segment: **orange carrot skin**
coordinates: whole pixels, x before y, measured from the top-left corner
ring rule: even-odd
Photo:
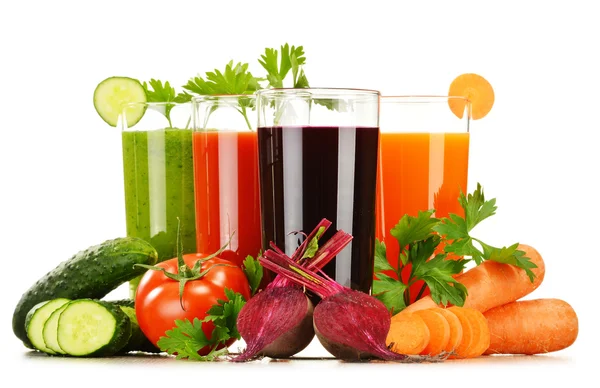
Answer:
[[[517,300],[527,295],[537,289],[543,280],[545,273],[544,261],[538,251],[532,247],[521,243],[517,249],[524,250],[526,254],[537,267],[531,270],[536,275],[533,282],[530,281],[525,271],[512,265],[490,261],[486,261],[456,277],[457,281],[463,284],[469,291],[463,307],[473,308],[481,312],[485,312],[491,309]]]
[[[402,310],[399,314],[404,313],[412,313],[420,310],[424,310],[426,309],[439,307],[432,299],[430,296],[426,296],[414,302]]]
[[[489,325],[490,335],[490,345],[484,354],[520,354],[531,355],[552,352],[564,349],[572,345],[576,340],[578,333],[578,318],[573,308],[566,302],[559,299],[538,299],[513,302],[490,310],[484,313]]]

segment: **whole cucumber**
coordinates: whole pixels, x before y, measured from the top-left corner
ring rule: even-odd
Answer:
[[[73,300],[82,298],[101,299],[122,284],[144,273],[146,269],[139,267],[134,267],[134,264],[141,264],[152,265],[156,264],[158,257],[157,251],[151,244],[140,238],[128,237],[121,237],[101,243],[79,252],[59,265],[40,279],[23,294],[14,311],[12,324],[15,335],[28,347],[33,348],[27,336],[25,326],[25,321],[27,314],[31,308],[41,302],[58,298],[64,298]]]

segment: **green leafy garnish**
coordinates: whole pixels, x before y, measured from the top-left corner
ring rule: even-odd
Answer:
[[[264,273],[263,267],[258,260],[253,258],[249,254],[243,262],[243,270],[248,280],[251,290],[251,294],[253,295],[257,292],[263,277]]]
[[[463,306],[468,291],[462,284],[455,280],[454,275],[460,274],[471,259],[477,266],[486,260],[490,260],[513,265],[526,271],[531,282],[536,275],[530,269],[538,267],[525,256],[525,252],[517,249],[520,244],[516,243],[508,247],[497,248],[485,243],[471,235],[471,231],[484,220],[495,214],[497,208],[495,199],[486,201],[481,185],[477,183],[477,190],[466,196],[461,192],[458,200],[464,212],[464,217],[455,214],[439,219],[433,217],[435,210],[420,211],[416,217],[404,215],[389,233],[399,242],[399,255],[397,259],[386,257],[386,247],[382,242],[376,241],[375,248],[375,279],[373,283],[373,294],[379,299],[393,312],[398,312],[410,304],[410,285],[422,280],[424,284],[415,300],[420,298],[428,286],[432,298],[437,304]],[[411,265],[410,275],[406,283],[401,279],[402,270],[409,264]],[[463,257],[457,260],[448,259],[448,253]],[[436,254],[441,243],[444,248],[443,252]],[[389,262],[397,262],[395,269]]]
[[[280,47],[281,58],[277,49],[270,48],[266,48],[264,53],[258,61],[267,72],[267,79],[269,83],[268,87],[277,88],[284,88],[284,80],[291,69],[292,73],[292,88],[305,88],[309,87],[308,81],[302,68],[306,61],[303,46],[290,46],[286,43]]]
[[[236,324],[239,313],[246,302],[242,295],[225,288],[225,294],[228,300],[221,300],[208,311],[206,317],[202,320],[195,317],[192,324],[188,319],[175,321],[176,327],[166,332],[164,336],[156,343],[161,350],[171,355],[176,355],[176,359],[186,359],[198,361],[213,361],[227,353],[226,343],[231,339],[241,339]],[[212,321],[215,326],[211,334],[211,338],[207,338],[202,328],[202,323]],[[200,356],[197,352],[206,347],[211,348],[206,356]]]
[[[171,121],[170,112],[175,105],[170,103],[183,103],[191,101],[191,95],[184,92],[177,94],[174,87],[172,87],[168,81],[163,84],[163,82],[159,80],[151,79],[148,83],[144,81],[142,85],[146,94],[148,102],[158,102],[167,103],[163,112],[169,123],[169,127],[173,127]]]
[[[224,72],[217,69],[211,72],[206,72],[205,78],[198,76],[191,78],[183,88],[192,93],[199,95],[250,95],[261,88],[259,83],[260,79],[253,76],[248,69],[248,63],[238,63],[234,65],[234,61],[230,61],[225,67]],[[254,109],[254,100],[249,98],[239,98],[239,107],[235,107],[243,116],[249,129],[253,128],[247,116],[247,108]]]

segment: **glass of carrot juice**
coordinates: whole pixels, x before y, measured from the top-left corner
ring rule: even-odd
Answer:
[[[193,99],[193,149],[197,252],[201,254],[212,254],[228,243],[227,247],[220,257],[241,265],[246,256],[250,255],[256,258],[261,248],[261,228],[258,172],[257,115],[254,95],[223,95],[221,96],[203,96]]]
[[[417,216],[419,211],[435,210],[434,217],[446,217],[451,213],[464,215],[458,200],[461,191],[466,193],[468,174],[469,144],[469,116],[470,105],[465,98],[448,96],[382,96],[380,104],[380,141],[377,177],[376,212],[376,237],[386,245],[388,261],[394,268],[398,267],[399,242],[389,233],[404,215]],[[464,99],[465,111],[461,118],[454,114],[448,105]],[[410,288],[411,303],[418,294],[423,284],[415,284]],[[406,277],[411,268],[405,268]]]

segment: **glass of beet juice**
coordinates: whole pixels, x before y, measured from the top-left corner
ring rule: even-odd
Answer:
[[[465,216],[458,200],[461,191],[466,194],[468,171],[469,145],[469,113],[470,105],[464,97],[440,96],[381,96],[380,121],[381,132],[377,186],[377,218],[376,235],[379,240],[385,242],[388,262],[396,269],[399,264],[399,249],[398,242],[389,232],[404,215],[417,216],[419,211],[435,210],[434,217],[447,217],[452,213]],[[409,294],[412,302],[422,295],[425,289],[422,282],[417,282],[410,287]],[[462,117],[455,115],[449,106],[462,106]],[[403,276],[410,276],[410,267],[406,266],[402,271]]]
[[[241,265],[246,256],[250,255],[256,258],[261,248],[261,229],[258,172],[258,157],[256,123],[256,99],[254,95],[223,95],[219,96],[202,96],[193,99],[193,125],[194,129],[193,140],[196,214],[197,252],[210,255],[229,242],[224,252],[218,256]]]
[[[272,241],[289,255],[300,245],[303,235],[292,232],[309,232],[325,217],[333,223],[319,242],[322,246],[338,229],[353,234],[353,241],[324,268],[325,273],[343,285],[368,293],[371,289],[373,276],[375,229],[375,201],[379,130],[378,114],[380,93],[372,90],[311,88],[301,89],[279,89],[261,90],[257,92],[258,121],[258,140],[262,220],[263,230],[262,243],[265,250]]]
[[[178,219],[181,224],[181,239],[184,253],[192,253],[196,251],[192,150],[191,103],[134,103],[125,107],[121,120],[124,176],[126,226],[127,236],[138,237],[150,242],[157,250],[159,261],[163,261],[177,256],[177,239]],[[129,110],[138,111],[141,105],[145,112],[139,122],[128,125],[127,114]],[[130,296],[134,298],[139,278],[130,281]]]

